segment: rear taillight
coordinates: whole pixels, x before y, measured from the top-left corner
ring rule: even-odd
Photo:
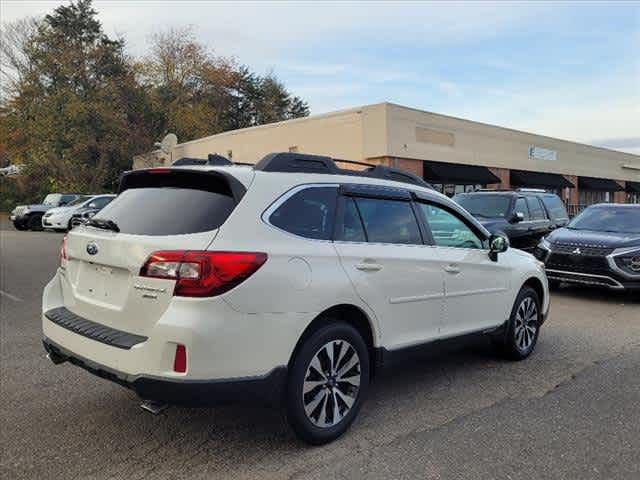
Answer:
[[[151,254],[140,271],[140,277],[160,278],[176,280],[174,295],[192,297],[207,297],[219,295],[233,288],[248,278],[260,268],[267,260],[267,254],[256,252],[220,252],[198,251],[159,251]]]
[[[60,267],[62,268],[66,268],[67,264],[67,236],[65,235],[61,243],[59,255],[60,263]]]

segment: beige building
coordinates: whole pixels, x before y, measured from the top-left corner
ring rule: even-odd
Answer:
[[[572,208],[603,201],[640,203],[640,156],[466,120],[387,103],[381,103],[331,113],[227,132],[179,144],[168,155],[158,151],[136,157],[133,168],[163,165],[184,157],[207,158],[208,154],[216,153],[237,162],[255,163],[268,153],[282,151],[327,155],[333,158],[393,166],[408,170],[424,178],[440,190],[448,194],[480,188],[501,188],[532,187],[556,191]]]

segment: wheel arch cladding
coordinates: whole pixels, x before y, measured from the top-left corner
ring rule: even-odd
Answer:
[[[544,293],[544,287],[542,283],[539,279],[535,277],[530,277],[522,286],[527,286],[533,289],[538,295],[539,300],[542,306],[545,300]]]
[[[289,368],[299,349],[306,339],[314,332],[320,328],[337,320],[342,321],[350,325],[359,332],[368,348],[370,360],[370,365],[373,366],[374,338],[374,333],[371,321],[364,311],[355,305],[347,304],[340,304],[331,307],[318,314],[302,333],[295,347],[289,360]]]

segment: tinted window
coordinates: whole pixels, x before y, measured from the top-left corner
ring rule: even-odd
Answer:
[[[78,197],[66,204],[66,206],[74,206],[79,205],[85,202],[92,197],[88,195],[84,195]],[[65,196],[63,196],[61,201],[65,201]]]
[[[365,232],[354,199],[350,197],[345,197],[345,206],[342,220],[339,220],[337,225],[336,240],[358,242],[362,242],[366,241]]]
[[[526,198],[529,209],[531,220],[542,220],[547,219],[543,209],[542,205],[537,197],[528,197]]]
[[[63,203],[67,204],[70,202],[74,201],[78,196],[79,195],[62,195],[60,202]],[[87,198],[90,196],[86,196]]]
[[[308,238],[326,240],[331,240],[337,192],[335,187],[310,187],[298,192],[285,201],[270,217],[271,224],[288,232]]]
[[[108,219],[114,221],[123,233],[146,235],[173,235],[194,233],[214,230],[221,226],[233,210],[235,206],[235,201],[230,195],[209,191],[187,188],[160,188],[132,188],[124,191],[97,214],[94,219]]]
[[[380,243],[407,244],[422,244],[418,225],[410,203],[401,201],[361,198],[356,198],[356,202],[363,221],[369,242]]]
[[[479,249],[483,248],[482,242],[478,237],[464,221],[452,213],[439,207],[433,205],[420,203],[419,207],[425,218],[427,224],[431,231],[435,246]]]
[[[524,221],[528,221],[530,219],[529,212],[526,202],[524,198],[518,198],[516,201],[514,209],[514,213],[521,212],[524,216]]]
[[[112,201],[114,197],[101,197],[93,200],[89,205],[90,206],[94,208],[102,208]]]
[[[505,218],[508,213],[511,200],[511,197],[506,195],[478,194],[473,195],[460,195],[453,197],[455,201],[475,217],[480,218]]]
[[[585,210],[579,215],[569,224],[568,228],[576,230],[588,230],[605,232],[622,233],[640,234],[640,208],[636,207],[590,207]]]
[[[541,197],[543,202],[547,209],[550,215],[554,219],[568,219],[568,215],[566,211],[565,207],[561,199],[554,195],[550,195]]]

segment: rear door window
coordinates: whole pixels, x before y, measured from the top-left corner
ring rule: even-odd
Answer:
[[[531,220],[546,220],[546,215],[540,201],[537,197],[527,197],[526,199],[530,214]]]
[[[294,194],[278,207],[269,218],[271,224],[288,232],[302,237],[320,240],[331,240],[333,235],[333,227],[337,197],[337,187],[308,187]]]
[[[528,209],[525,198],[517,198],[514,209],[514,213],[522,213],[523,215],[523,221],[527,221],[530,220],[529,210]]]
[[[128,181],[129,188],[123,191],[92,218],[98,220],[112,220],[118,227],[120,232],[130,234],[159,236],[189,234],[216,230],[224,223],[236,206],[236,202],[225,179],[210,174],[185,172],[162,174],[147,174],[140,172]]]
[[[369,242],[397,244],[423,244],[422,239],[417,221],[410,202],[381,199],[365,198],[354,198],[362,219]]]
[[[336,235],[336,240],[355,242],[366,242],[366,234],[357,207],[353,198],[351,197],[344,197],[345,199],[342,219],[338,219]]]
[[[561,199],[554,195],[547,195],[541,197],[544,204],[551,217],[555,220],[568,220],[568,215],[565,207]]]

